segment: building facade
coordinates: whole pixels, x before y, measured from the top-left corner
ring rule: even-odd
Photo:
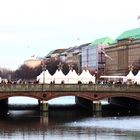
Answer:
[[[108,75],[126,75],[131,67],[133,68],[133,71],[138,71],[140,67],[140,28],[136,28],[128,31],[123,32],[110,47],[106,48],[105,50],[106,54],[108,57],[106,58],[105,73]]]
[[[53,50],[48,53],[46,57],[47,59],[51,58],[56,59],[60,59],[60,55],[64,52],[65,52],[66,49],[55,49],[57,50]],[[65,59],[65,58],[64,57],[64,59]]]
[[[81,44],[83,45],[68,48],[67,50],[60,55],[60,57],[61,59],[61,56],[65,56],[65,62],[70,65],[76,65],[77,67],[78,74],[79,73],[81,73],[82,68],[81,70],[82,65],[81,60],[81,54],[82,48],[89,45],[91,43],[87,43],[85,44]]]
[[[101,72],[105,71],[104,70],[105,62],[105,54],[104,49],[109,46],[109,44],[113,42],[113,40],[111,38],[107,37],[103,38],[101,38],[94,41],[94,42],[87,46],[82,48],[82,69],[86,68],[92,71]]]

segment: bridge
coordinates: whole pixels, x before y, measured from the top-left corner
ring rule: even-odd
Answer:
[[[89,107],[93,106],[91,108],[95,111],[101,110],[100,101],[104,99],[109,99],[110,102],[116,103],[121,105],[126,103],[126,105],[130,105],[139,106],[140,98],[140,86],[138,85],[123,85],[99,84],[0,84],[0,106],[8,105],[7,104],[9,96],[10,97],[18,96],[22,96],[31,97],[39,100],[40,107],[41,107],[43,111],[48,111],[48,101],[55,98],[59,97],[68,96],[75,96],[76,100],[76,103]]]

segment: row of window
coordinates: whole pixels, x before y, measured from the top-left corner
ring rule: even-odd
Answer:
[[[82,48],[82,67],[90,67],[98,69],[99,65],[101,65],[102,63],[103,62],[103,65],[105,61],[105,57],[103,53],[99,52],[98,45],[97,47],[93,46],[95,47],[88,47]]]

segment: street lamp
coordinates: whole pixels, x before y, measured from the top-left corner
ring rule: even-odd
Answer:
[[[43,62],[41,65],[43,73],[43,85],[45,82],[45,73],[47,65]]]

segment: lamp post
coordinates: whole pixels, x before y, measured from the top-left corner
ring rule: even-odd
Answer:
[[[46,101],[44,100],[46,99],[42,99],[40,102],[40,110],[43,111],[48,111],[48,102]],[[43,78],[42,91],[44,91],[45,77],[45,73],[47,65],[43,62],[42,61],[41,68],[42,66]],[[47,96],[43,97],[45,98]],[[43,136],[44,136],[44,135],[43,134]],[[44,139],[44,138],[43,137],[43,139]]]
[[[47,65],[43,62],[41,65],[43,73],[43,85],[45,82],[45,73]]]

